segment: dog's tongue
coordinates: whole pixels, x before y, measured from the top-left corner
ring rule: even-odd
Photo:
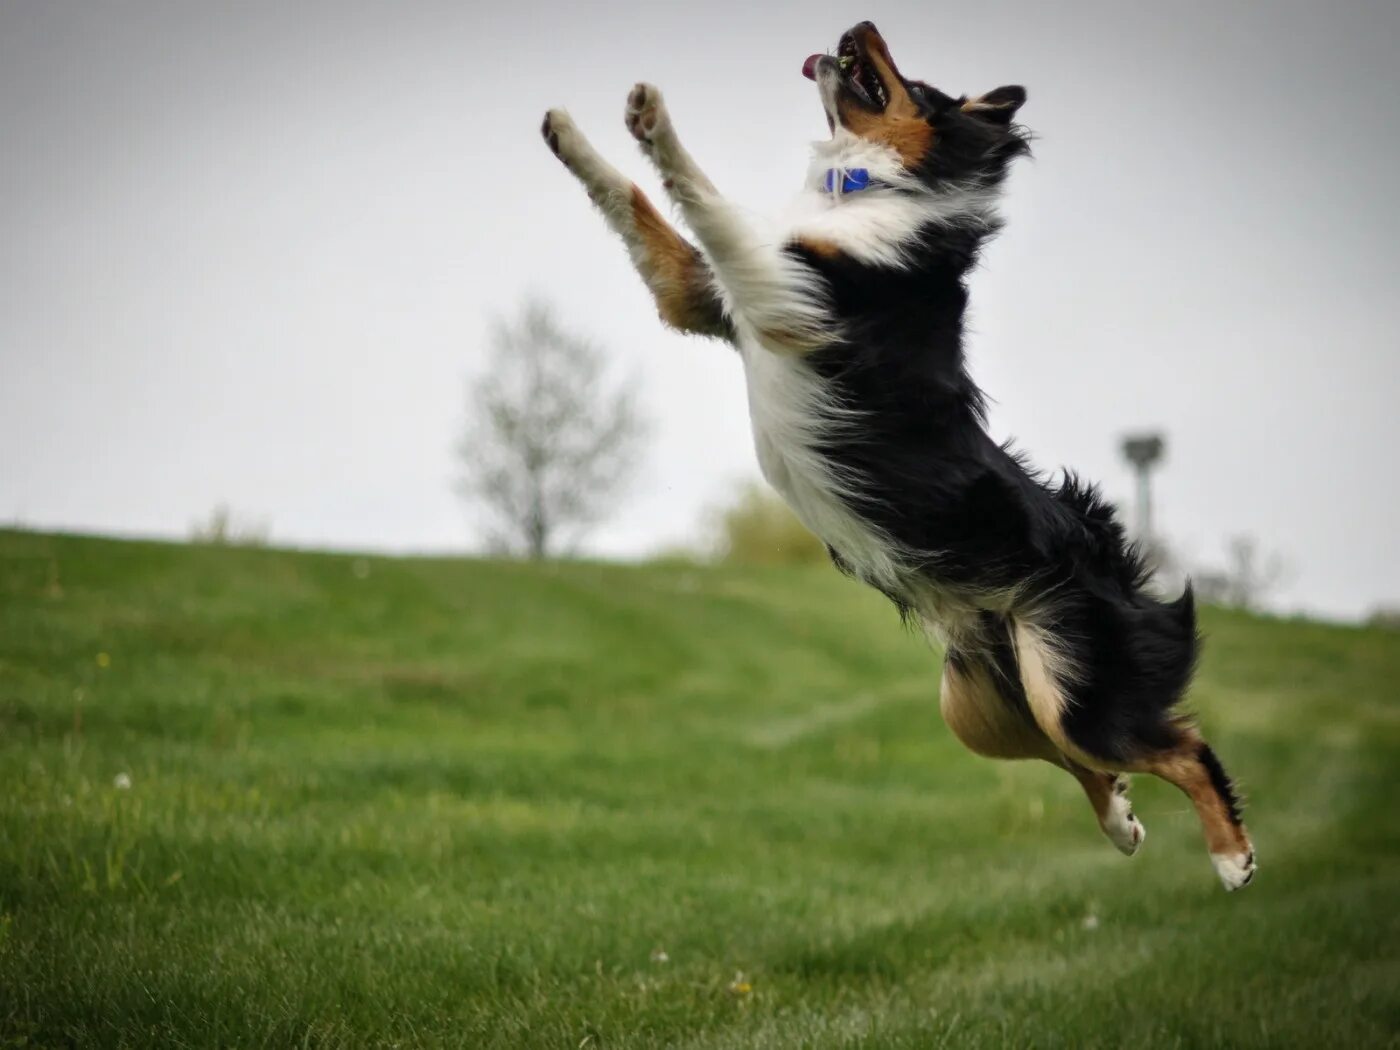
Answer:
[[[816,80],[816,66],[819,59],[823,57],[821,54],[811,54],[805,61],[802,68],[802,73],[806,78]]]

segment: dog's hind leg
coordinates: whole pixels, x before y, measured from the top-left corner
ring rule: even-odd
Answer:
[[[1106,773],[1088,769],[1063,756],[1060,762],[1081,784],[1093,808],[1102,830],[1116,848],[1128,857],[1135,854],[1145,839],[1145,829],[1134,813],[1127,796],[1129,785],[1127,777],[1121,774]]]
[[[1117,757],[1092,754],[1067,730],[1065,716],[1071,702],[1069,689],[1076,679],[1076,670],[1051,636],[1032,622],[1018,621],[1013,630],[1017,659],[1029,709],[1038,726],[1072,763],[1110,779],[1122,771],[1151,773],[1176,785],[1191,799],[1197,811],[1216,872],[1228,891],[1249,884],[1255,872],[1255,855],[1239,813],[1239,806],[1232,784],[1216,756],[1193,728],[1181,722],[1163,721],[1156,736],[1168,743],[1151,746],[1141,743]],[[1104,790],[1103,785],[1080,778],[1092,800]]]
[[[1127,799],[1127,778],[1122,775],[1091,770],[1064,756],[1033,719],[1018,681],[1003,679],[991,661],[949,648],[940,689],[940,710],[951,731],[970,751],[988,757],[1006,759],[1040,758],[1068,771],[1080,782],[1092,805],[1101,829],[1117,849],[1131,857],[1145,839],[1145,831],[1134,815]]]
[[[967,654],[950,647],[947,654],[940,687],[940,709],[945,722],[963,745],[975,753],[987,757],[1005,759],[1041,758],[1052,762],[1058,760],[1058,752],[1037,726],[1026,709],[1017,684],[1002,681],[992,664],[981,657]]]
[[[593,203],[597,206],[612,229],[622,237],[633,263],[654,298],[662,322],[683,332],[733,340],[732,325],[725,315],[712,273],[700,252],[667,223],[640,188],[600,156],[563,110],[548,111],[541,130],[548,146],[582,184]]]
[[[1155,754],[1134,763],[1134,768],[1157,775],[1180,788],[1193,802],[1201,823],[1213,866],[1227,892],[1249,885],[1256,871],[1255,853],[1240,814],[1239,802],[1233,784],[1211,747],[1193,729],[1185,729],[1181,746],[1169,752]]]

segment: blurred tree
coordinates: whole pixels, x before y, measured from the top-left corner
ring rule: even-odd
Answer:
[[[530,300],[513,323],[497,322],[492,335],[493,354],[485,372],[470,389],[468,421],[457,451],[463,471],[457,486],[461,496],[484,513],[488,539],[493,549],[539,559],[551,555],[567,540],[573,543],[611,511],[635,467],[646,427],[639,415],[631,385],[611,387],[605,382],[603,355],[589,342],[562,329],[548,305]]]
[[[1245,533],[1230,538],[1226,544],[1227,557],[1225,565],[1219,568],[1205,567],[1192,574],[1198,597],[1205,602],[1249,610],[1256,610],[1262,607],[1268,595],[1287,580],[1289,573],[1286,561],[1277,553],[1264,554],[1255,538]]]
[[[226,503],[220,503],[213,508],[207,517],[190,525],[190,542],[223,546],[263,546],[267,544],[269,530],[266,522],[238,517]]]
[[[1368,625],[1393,630],[1400,630],[1400,607],[1394,606],[1380,606],[1372,610],[1365,621]]]
[[[824,564],[828,558],[825,545],[801,523],[780,497],[765,486],[757,483],[749,483],[742,488],[733,502],[718,513],[715,543],[716,554],[721,561],[745,564]]]
[[[1287,576],[1287,567],[1282,557],[1276,553],[1265,555],[1254,537],[1242,534],[1230,538],[1227,543],[1227,557],[1226,576],[1228,582],[1226,604],[1245,609],[1258,609],[1269,593],[1282,584]]]

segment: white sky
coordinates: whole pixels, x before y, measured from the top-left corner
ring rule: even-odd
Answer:
[[[1160,528],[1195,562],[1217,561],[1227,535],[1250,531],[1294,565],[1281,605],[1349,616],[1400,598],[1400,507],[1392,458],[1400,445],[1396,180],[1399,4],[1267,3],[941,5],[924,3],[513,4],[0,0],[0,519],[32,526],[180,536],[219,501],[270,523],[276,542],[399,549],[462,549],[474,542],[467,513],[449,489],[467,378],[483,363],[489,318],[539,291],[637,377],[657,428],[639,486],[592,543],[603,554],[637,554],[694,536],[702,513],[755,471],[738,364],[724,347],[665,333],[621,249],[537,136],[543,110],[564,103],[604,152],[657,189],[621,125],[624,95],[637,78],[663,86],[682,135],[721,188],[760,211],[779,208],[803,176],[807,141],[826,133],[820,105],[800,63],[862,17],[878,23],[904,70],[957,94],[1023,82],[1038,156],[1012,176],[1006,230],[973,280],[972,370],[994,398],[993,433],[1015,436],[1041,466],[1073,465],[1121,498],[1132,490],[1116,446],[1124,431],[1164,427],[1171,450],[1157,487]]]

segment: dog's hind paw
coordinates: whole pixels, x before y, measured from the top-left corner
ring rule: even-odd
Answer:
[[[1132,856],[1138,851],[1146,836],[1145,828],[1135,815],[1126,794],[1128,785],[1127,778],[1120,776],[1114,784],[1114,791],[1110,798],[1108,811],[1102,824],[1103,831],[1117,849],[1126,856]]]
[[[1229,854],[1221,853],[1210,853],[1210,859],[1226,891],[1234,891],[1248,885],[1252,880],[1256,872],[1255,854],[1252,848],[1244,853]]]
[[[1110,822],[1104,825],[1105,833],[1115,847],[1126,856],[1133,856],[1139,849],[1145,840],[1146,834],[1144,826],[1130,810],[1121,821]]]

